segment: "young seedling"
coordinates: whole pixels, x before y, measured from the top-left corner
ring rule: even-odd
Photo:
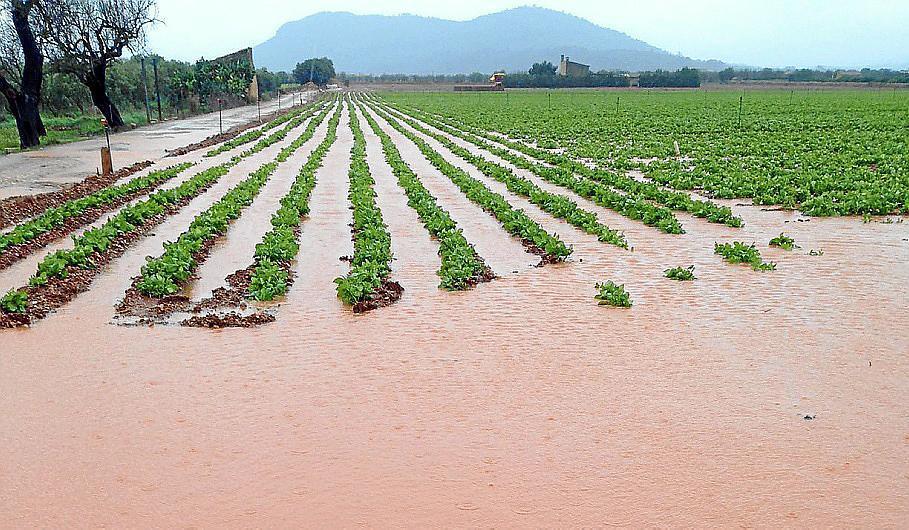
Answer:
[[[778,247],[787,250],[792,250],[800,247],[796,244],[794,239],[790,237],[783,233],[780,233],[780,235],[770,240],[769,246],[774,247]]]
[[[819,250],[811,249],[808,253],[808,255],[813,256],[821,256],[825,255],[823,250]]]
[[[0,301],[0,309],[8,313],[24,313],[27,309],[28,296],[26,292],[21,290],[10,290]]]
[[[754,243],[747,245],[741,242],[736,241],[731,244],[723,244],[715,243],[715,254],[721,255],[725,261],[734,264],[747,264],[757,271],[762,271],[775,270],[776,266],[775,262],[763,262],[761,256]]]
[[[599,301],[599,305],[609,305],[615,307],[630,308],[633,304],[629,294],[625,290],[624,285],[617,285],[611,280],[604,283],[597,283],[595,287],[598,291],[594,298]]]
[[[686,268],[678,267],[667,269],[664,272],[665,277],[677,281],[692,281],[698,278],[694,274],[695,266],[693,265]]]

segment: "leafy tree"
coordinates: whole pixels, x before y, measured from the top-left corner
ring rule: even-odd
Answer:
[[[550,77],[556,75],[557,67],[549,61],[545,61],[541,63],[534,63],[530,69],[528,70],[528,74],[532,76]]]
[[[317,85],[324,86],[336,75],[332,60],[323,56],[322,58],[312,58],[296,65],[293,74],[295,81],[300,84],[304,84],[311,81]]]
[[[119,127],[124,125],[118,109],[107,93],[107,72],[111,65],[121,57],[127,48],[136,50],[145,43],[145,27],[156,21],[152,12],[156,0],[42,0],[35,3],[41,37],[47,44],[45,50],[55,70],[73,75],[88,88],[94,105],[100,110],[112,127]]]

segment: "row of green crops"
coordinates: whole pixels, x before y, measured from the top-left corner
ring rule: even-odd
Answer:
[[[471,136],[464,132],[469,132],[494,144],[499,144],[520,152],[527,156],[567,170],[590,179],[610,186],[625,193],[629,196],[639,199],[645,199],[677,211],[683,211],[712,222],[734,227],[744,226],[742,219],[734,215],[730,208],[718,205],[714,202],[695,199],[686,193],[666,189],[654,183],[642,181],[599,168],[592,168],[580,161],[564,155],[530,146],[523,142],[516,142],[459,123],[460,130],[448,128],[449,134]],[[482,147],[489,145],[475,139],[463,138]],[[424,113],[420,113],[420,117],[432,119]],[[452,121],[448,120],[447,125],[451,125]]]
[[[195,175],[174,189],[155,192],[146,200],[124,207],[118,214],[107,221],[101,227],[86,231],[83,235],[74,239],[74,248],[50,253],[39,263],[36,274],[30,279],[30,285],[36,287],[44,285],[52,278],[67,278],[69,267],[94,268],[93,257],[107,251],[117,239],[126,234],[138,231],[150,220],[161,214],[168,212],[173,206],[188,198],[194,197],[229,171],[225,164],[208,169]]]
[[[382,96],[397,104],[409,105],[475,127],[531,142],[544,149],[558,148],[574,160],[593,160],[598,166],[622,170],[637,168],[656,183],[682,190],[700,190],[718,198],[752,198],[756,204],[773,204],[799,209],[810,215],[892,214],[909,212],[909,112],[909,95],[906,91],[832,90],[805,89],[750,91],[629,91],[618,93],[595,91],[554,91],[550,93],[523,91],[482,95],[391,93]]]
[[[491,191],[481,182],[447,161],[424,141],[405,128],[393,117],[386,115],[382,116],[390,125],[416,145],[430,163],[453,182],[471,201],[477,204],[497,219],[509,233],[529,242],[542,251],[549,260],[561,261],[572,253],[571,249],[555,236],[548,233],[537,223],[528,217],[522,210],[513,208],[504,197]]]
[[[441,261],[441,266],[437,274],[441,278],[440,287],[449,290],[464,290],[477,283],[489,272],[484,262],[465,238],[456,223],[445,210],[438,206],[437,202],[402,158],[399,151],[388,134],[383,131],[369,113],[364,110],[363,113],[371,128],[381,141],[385,159],[407,197],[409,206],[416,212],[427,231],[439,241],[439,254]]]
[[[279,209],[271,218],[272,229],[262,237],[262,241],[256,245],[254,257],[255,264],[247,297],[261,301],[269,301],[285,294],[290,283],[288,269],[291,262],[299,253],[298,231],[302,218],[309,213],[309,199],[316,182],[315,173],[321,166],[325,156],[337,138],[337,128],[341,115],[341,108],[339,104],[329,121],[327,135],[311,154],[300,170],[288,193],[281,200]]]
[[[204,157],[212,157],[240,146],[251,142],[261,137],[274,128],[300,116],[308,117],[314,114],[318,109],[318,104],[315,102],[308,105],[293,110],[274,119],[261,127],[246,132],[236,137],[205,153]]]
[[[243,210],[251,204],[265,184],[278,168],[279,164],[288,158],[311,137],[315,129],[328,112],[327,107],[318,117],[312,120],[304,133],[298,138],[280,151],[275,160],[262,165],[241,182],[233,187],[218,201],[194,218],[188,229],[174,241],[164,244],[165,252],[157,258],[151,259],[142,267],[141,275],[136,285],[137,290],[147,296],[160,298],[178,292],[199,265],[195,258],[208,242],[225,233],[232,222],[239,218]]]
[[[347,276],[335,279],[339,298],[344,302],[352,305],[369,299],[374,293],[378,292],[391,273],[390,263],[392,259],[391,238],[383,219],[381,211],[376,203],[375,183],[366,161],[366,142],[353,105],[349,103],[348,108],[351,129],[354,139],[354,143],[350,153],[351,159],[348,176],[350,184],[348,196],[353,209],[353,222],[352,229],[354,245],[354,251],[351,261],[351,269]]]
[[[595,214],[581,208],[573,201],[564,196],[547,192],[526,178],[520,177],[504,167],[474,154],[458,145],[447,137],[426,129],[412,119],[403,116],[401,120],[419,132],[436,140],[457,156],[467,161],[487,176],[505,184],[509,191],[526,198],[546,212],[590,234],[597,236],[598,240],[625,248],[629,247],[624,235],[599,222]]]
[[[588,178],[577,175],[572,170],[557,166],[547,166],[534,162],[505,149],[481,141],[476,138],[447,126],[424,115],[423,120],[443,131],[466,140],[488,151],[522,169],[530,171],[548,182],[569,189],[600,206],[614,211],[630,219],[640,221],[646,225],[655,227],[667,233],[674,234],[684,234],[683,227],[669,209],[651,204],[648,200],[620,193],[606,185]]]
[[[31,220],[21,223],[8,232],[0,235],[0,252],[12,246],[24,244],[34,240],[43,234],[51,231],[61,226],[68,220],[78,216],[93,208],[106,206],[146,190],[151,189],[173,178],[193,165],[189,163],[183,163],[165,169],[151,172],[145,176],[137,177],[121,185],[111,186],[81,198],[68,201],[61,206],[50,208]]]

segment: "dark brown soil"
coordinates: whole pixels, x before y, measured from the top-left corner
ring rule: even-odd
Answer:
[[[268,314],[259,312],[248,315],[241,315],[235,312],[231,312],[226,314],[210,314],[203,316],[195,316],[181,322],[181,326],[194,327],[201,327],[217,329],[230,327],[249,328],[273,322],[275,321],[275,316]]]
[[[251,283],[253,274],[255,270],[255,264],[248,267],[237,271],[226,277],[225,280],[229,287],[220,287],[214,290],[209,298],[204,299],[191,309],[195,313],[200,313],[207,310],[216,310],[222,308],[238,308],[244,311],[248,306],[245,296]]]
[[[482,259],[477,256],[479,260],[483,263],[483,269],[482,273],[477,276],[472,277],[468,280],[468,284],[471,288],[481,283],[489,282],[496,278],[496,276],[492,269],[487,265],[485,263]]]
[[[361,313],[388,306],[399,300],[403,294],[404,288],[397,282],[386,279],[380,287],[370,295],[368,299],[360,301],[353,305],[353,311],[356,313]]]
[[[152,161],[142,161],[108,175],[90,175],[80,182],[56,191],[33,195],[9,197],[0,201],[0,228],[4,228],[20,221],[38,214],[51,207],[59,206],[71,200],[81,198],[107,187],[124,178],[152,165]]]

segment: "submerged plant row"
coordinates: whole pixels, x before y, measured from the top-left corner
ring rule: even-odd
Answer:
[[[246,132],[236,137],[205,153],[204,157],[212,157],[256,140],[263,136],[269,131],[302,115],[307,117],[317,112],[320,106],[318,101],[292,110],[272,120],[260,127]]]
[[[299,228],[303,217],[309,213],[309,198],[316,183],[315,173],[321,166],[326,154],[336,140],[338,124],[341,116],[341,108],[339,104],[329,121],[326,137],[315,149],[301,168],[290,190],[280,201],[280,207],[271,218],[272,228],[255,247],[253,272],[247,294],[249,298],[261,301],[269,301],[286,293],[291,281],[289,272],[290,264],[296,257],[299,251]]]
[[[653,204],[647,200],[618,192],[609,186],[591,179],[578,175],[572,170],[557,166],[547,166],[517,155],[506,149],[483,142],[470,135],[454,129],[423,115],[421,119],[445,132],[466,140],[511,163],[519,168],[527,170],[546,181],[570,190],[602,207],[612,210],[630,219],[643,222],[645,225],[654,227],[671,234],[683,234],[684,230],[680,222],[669,209]]]
[[[11,247],[26,244],[55,229],[62,226],[69,220],[80,216],[91,209],[107,206],[122,201],[139,193],[156,187],[173,178],[193,165],[189,163],[183,163],[168,168],[151,172],[145,176],[137,177],[123,184],[108,187],[87,196],[69,201],[58,207],[50,208],[31,220],[21,223],[8,232],[0,235],[0,253]]]
[[[349,124],[354,140],[350,153],[349,184],[349,199],[353,212],[352,235],[354,246],[350,272],[346,276],[335,279],[339,298],[359,312],[392,303],[400,298],[402,290],[398,284],[389,280],[392,258],[391,237],[376,201],[375,184],[366,160],[366,142],[353,105],[348,102]]]
[[[470,176],[463,170],[446,161],[443,157],[423,140],[405,128],[393,117],[384,114],[383,118],[395,129],[415,144],[427,160],[437,169],[454,183],[467,197],[497,219],[508,232],[520,238],[528,248],[540,254],[545,262],[563,261],[573,251],[557,237],[547,232],[537,223],[528,217],[522,210],[512,207],[503,196],[493,192],[480,181]]]
[[[474,154],[460,146],[448,138],[427,129],[415,121],[406,117],[401,120],[419,132],[432,138],[440,143],[447,149],[459,157],[467,161],[487,176],[505,184],[509,191],[526,198],[541,209],[557,218],[564,219],[570,224],[588,233],[596,236],[601,241],[625,248],[629,247],[624,235],[599,222],[596,215],[578,206],[578,204],[564,196],[545,191],[528,179],[520,177],[504,167]]]
[[[742,219],[734,215],[730,208],[708,201],[691,198],[689,194],[665,188],[653,182],[642,181],[600,168],[592,168],[580,161],[565,155],[530,146],[523,142],[517,142],[459,122],[456,126],[462,130],[447,130],[452,134],[462,134],[466,131],[495,144],[501,145],[535,159],[572,172],[592,180],[605,184],[634,198],[647,200],[674,210],[687,212],[697,217],[704,218],[710,222],[723,224],[733,227],[741,227],[743,223]],[[425,113],[417,111],[421,118],[433,119]],[[411,109],[402,109],[401,112],[415,112]],[[454,120],[448,120],[449,127]]]
[[[439,253],[441,265],[437,273],[441,280],[440,287],[449,290],[464,290],[480,282],[490,280],[493,276],[492,272],[465,237],[457,224],[445,210],[438,206],[436,198],[426,189],[417,176],[404,161],[390,136],[381,129],[373,117],[364,109],[363,113],[372,130],[380,139],[385,159],[391,168],[399,186],[403,189],[407,197],[407,203],[417,214],[427,231],[439,241]]]

